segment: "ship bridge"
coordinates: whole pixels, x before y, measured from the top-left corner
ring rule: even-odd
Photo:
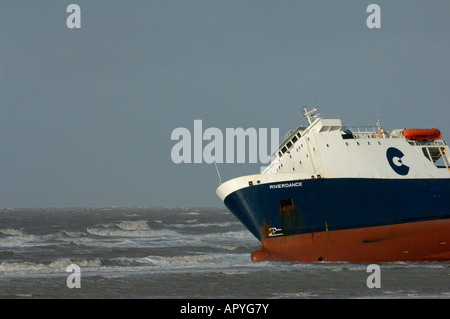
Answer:
[[[313,178],[339,178],[343,177],[374,178],[450,178],[450,151],[438,129],[397,129],[390,132],[383,129],[379,121],[376,126],[343,126],[341,119],[323,119],[317,115],[317,108],[309,112],[303,111],[310,124],[306,127],[301,126],[285,135],[285,139],[271,155],[277,157],[263,172],[263,174],[284,173],[300,173]],[[406,176],[398,173],[390,164],[388,149],[394,149],[399,151],[393,153],[403,154],[398,166],[404,165],[411,169]]]

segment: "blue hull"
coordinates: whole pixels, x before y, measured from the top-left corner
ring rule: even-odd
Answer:
[[[231,193],[225,198],[224,203],[227,207],[249,230],[259,240],[270,237],[284,236],[317,232],[399,224],[411,222],[450,218],[450,179],[375,179],[353,178],[338,178],[334,179],[318,179],[291,181],[295,184],[284,185],[279,183],[249,186]]]

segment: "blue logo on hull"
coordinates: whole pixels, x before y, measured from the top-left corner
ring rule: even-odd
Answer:
[[[402,175],[407,175],[409,171],[410,168],[404,164],[403,164],[401,160],[404,155],[399,149],[391,147],[387,149],[386,156],[389,163],[391,167],[397,174]]]

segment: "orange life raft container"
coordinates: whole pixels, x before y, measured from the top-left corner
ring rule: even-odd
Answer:
[[[433,128],[429,129],[405,129],[401,132],[407,139],[418,140],[432,140],[437,139],[442,137],[440,130]]]

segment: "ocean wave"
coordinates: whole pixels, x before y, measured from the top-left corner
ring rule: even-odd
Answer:
[[[5,228],[7,229],[0,229],[0,233],[4,234],[5,235],[14,236],[21,235],[24,233],[20,230],[9,228]]]
[[[150,228],[146,220],[139,220],[135,221],[123,221],[113,224],[117,227],[124,230],[149,230]]]
[[[86,228],[86,232],[91,235],[103,237],[130,237],[149,238],[153,238],[157,237],[161,239],[166,237],[181,236],[177,232],[170,230],[154,230],[150,229],[146,230],[128,230],[118,229]]]
[[[0,272],[4,274],[16,275],[27,274],[45,274],[52,273],[67,272],[67,267],[72,264],[75,264],[81,267],[85,270],[90,270],[97,269],[102,266],[102,261],[98,258],[90,260],[86,259],[72,259],[64,258],[45,263],[39,262],[31,262],[27,261],[21,262],[0,262]]]
[[[215,254],[208,253],[203,254],[176,256],[165,256],[155,255],[144,257],[118,257],[104,260],[99,258],[87,259],[76,259],[64,258],[47,262],[31,262],[27,261],[19,262],[0,262],[0,275],[5,276],[41,275],[44,274],[60,274],[67,275],[71,272],[66,269],[70,265],[75,264],[79,266],[82,274],[98,274],[102,275],[138,273],[147,272],[156,272],[160,273],[186,271],[191,272],[218,271],[225,271],[229,274],[246,272],[253,268],[258,268],[259,265],[252,263],[248,254],[241,254],[219,253]]]
[[[234,225],[241,225],[238,223],[227,222],[207,223],[198,223],[198,220],[187,220],[189,221],[184,221],[184,223],[170,224],[166,224],[167,227],[180,228],[187,228],[216,227],[230,227]]]
[[[40,244],[39,241],[39,237],[29,234],[20,230],[9,228],[7,229],[0,229],[0,233],[1,233],[7,236],[0,237],[0,247],[9,247],[27,245],[31,244],[35,245]]]
[[[255,237],[250,233],[246,230],[241,230],[237,231],[220,232],[212,233],[206,233],[201,236],[205,239],[211,240],[228,241],[232,240],[233,241],[237,240],[243,244],[248,243],[256,243],[257,241]]]
[[[69,237],[76,238],[80,238],[82,236],[86,235],[86,233],[78,231],[72,231],[62,230],[62,233]]]
[[[151,265],[155,267],[167,269],[182,268],[193,268],[202,269],[206,267],[210,268],[215,266],[221,268],[232,265],[242,265],[242,263],[249,265],[253,265],[248,254],[211,253],[205,254],[188,255],[178,256],[149,256],[137,259],[136,262],[143,264]]]
[[[226,222],[194,224],[181,225],[172,229],[160,224],[155,225],[156,229],[150,227],[146,220],[131,221],[125,220],[117,222],[102,224],[80,230],[73,230],[65,229],[46,234],[38,235],[29,234],[20,229],[8,228],[0,229],[0,248],[7,249],[25,249],[37,246],[42,247],[60,245],[67,247],[71,245],[77,245],[87,247],[109,248],[120,247],[138,248],[185,247],[209,247],[222,250],[234,251],[241,247],[245,248],[259,243],[247,230],[230,231],[207,231],[207,227],[215,226],[227,230],[227,226],[232,226],[232,222]],[[183,233],[182,228],[187,227],[197,227],[201,231],[194,233]],[[206,227],[204,232],[202,227]]]

